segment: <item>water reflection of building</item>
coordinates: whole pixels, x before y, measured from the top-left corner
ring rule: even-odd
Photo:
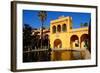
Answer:
[[[88,41],[89,41],[88,27],[84,27],[72,29],[72,17],[66,17],[62,16],[64,17],[59,17],[58,19],[54,20],[51,21],[50,26],[50,46],[53,51],[52,52],[52,57],[51,55],[52,60],[66,60],[71,58],[72,56],[69,54],[72,52],[66,52],[66,50],[78,50],[82,49],[87,48],[87,47],[89,43]],[[60,51],[57,51],[58,50]]]

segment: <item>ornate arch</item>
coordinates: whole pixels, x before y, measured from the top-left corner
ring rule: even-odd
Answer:
[[[62,41],[60,39],[56,39],[54,42],[54,48],[62,48]]]

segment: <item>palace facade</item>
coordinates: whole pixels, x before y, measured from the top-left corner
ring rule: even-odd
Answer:
[[[52,50],[51,57],[52,60],[67,60],[71,59],[72,55],[69,54],[72,53],[67,51],[74,50],[78,51],[85,48],[89,48],[87,46],[88,43],[89,45],[89,39],[88,26],[84,27],[77,28],[73,29],[72,26],[72,17],[68,16],[66,17],[62,16],[55,20],[52,20],[50,23],[50,32],[49,36],[50,42],[50,46]]]

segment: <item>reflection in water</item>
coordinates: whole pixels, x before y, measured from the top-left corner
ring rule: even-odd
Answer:
[[[81,51],[79,50],[57,50],[47,51],[49,50],[43,51],[37,51],[27,52],[23,53],[23,62],[35,62],[48,61],[62,61],[66,60],[64,61],[71,60],[81,60],[90,59],[91,57],[91,56],[90,52],[86,49],[82,50]]]
[[[81,59],[82,57],[81,56],[81,52],[77,51],[73,51],[72,54],[73,54],[73,58],[76,59]]]
[[[89,51],[85,49],[86,50],[78,51],[74,50],[62,51],[53,51],[52,54],[53,56],[51,58],[52,61],[65,60],[81,60],[90,59],[91,57],[91,55]]]

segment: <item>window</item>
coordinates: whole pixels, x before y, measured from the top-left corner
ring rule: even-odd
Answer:
[[[52,32],[55,33],[56,33],[56,26],[53,26],[52,28]]]
[[[62,27],[62,31],[65,32],[66,30],[66,24],[63,24]]]
[[[57,27],[57,31],[60,32],[61,32],[61,26],[59,24]]]

